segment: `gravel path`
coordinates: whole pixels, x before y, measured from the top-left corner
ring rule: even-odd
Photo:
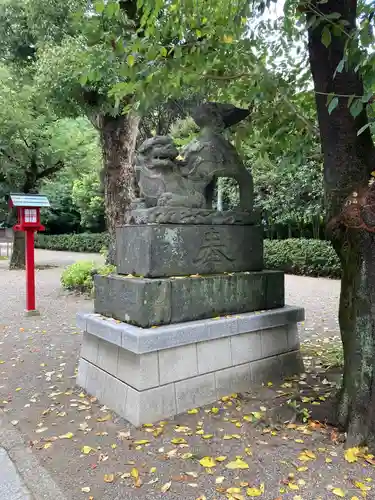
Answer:
[[[343,474],[363,481],[364,474],[375,480],[374,469],[364,470],[365,465],[350,465],[350,470],[344,470],[349,464],[343,461],[341,447],[333,444],[325,428],[310,431],[306,427],[272,433],[263,431],[264,426],[253,426],[243,421],[243,415],[272,404],[273,398],[280,398],[275,388],[265,388],[266,393],[258,393],[248,400],[235,400],[218,403],[218,414],[212,414],[209,408],[192,415],[181,415],[160,429],[151,428],[157,437],[144,430],[136,430],[114,415],[106,420],[110,413],[75,389],[75,371],[82,337],[75,327],[76,311],[92,310],[92,300],[63,293],[59,285],[61,268],[79,259],[102,261],[101,256],[37,250],[36,261],[39,266],[54,266],[37,271],[37,307],[42,313],[41,317],[24,318],[24,272],[7,270],[6,261],[0,261],[0,406],[30,444],[38,458],[64,491],[67,499],[119,500],[128,498],[212,500],[226,497],[226,488],[235,487],[246,491],[245,483],[256,486],[263,482],[267,485],[264,500],[281,498],[280,481],[283,499],[291,500],[300,493],[302,500],[335,498],[327,489],[330,485],[350,489],[343,479]],[[337,332],[336,314],[339,286],[338,281],[286,276],[287,303],[305,306],[307,319],[301,330],[303,338],[315,333],[327,336]],[[250,469],[230,471],[221,462],[210,474],[195,460],[183,458],[193,450],[193,458],[224,455],[233,460],[240,455],[251,464]],[[299,475],[298,491],[285,485],[294,481],[287,476],[296,471],[293,465],[304,448],[320,450],[310,468]],[[173,485],[167,495],[162,493],[159,488],[171,480]],[[171,443],[171,439],[183,438],[188,442],[179,448]],[[138,469],[143,486],[138,487],[133,468]],[[136,445],[133,439],[150,440],[151,444]],[[202,428],[209,437],[205,440],[195,433]],[[185,426],[185,432],[175,434],[176,424]],[[233,437],[223,441],[222,432]],[[83,446],[90,447],[88,454],[82,453]],[[217,476],[225,478],[215,483]]]

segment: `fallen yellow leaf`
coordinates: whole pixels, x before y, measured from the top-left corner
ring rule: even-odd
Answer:
[[[216,463],[214,459],[210,457],[203,457],[199,462],[201,466],[208,468],[215,467],[216,465]]]
[[[299,488],[297,484],[293,483],[289,482],[291,483],[288,483],[288,487],[292,490],[299,490]]]
[[[345,496],[345,492],[340,488],[334,488],[332,491],[333,494],[339,497],[340,497],[344,498]]]
[[[202,439],[211,439],[213,436],[213,434],[206,434],[202,436]]]
[[[50,448],[52,445],[52,443],[50,442],[48,442],[44,444],[43,448],[46,449]]]
[[[139,477],[139,472],[136,468],[132,468],[131,472],[131,476],[136,479]]]
[[[308,461],[316,458],[316,457],[314,453],[307,450],[305,450],[299,455],[298,459],[301,461]]]
[[[103,422],[107,421],[111,419],[111,414],[109,413],[103,417],[101,417],[97,418],[97,422]]]
[[[187,413],[190,414],[196,414],[200,411],[199,410],[195,408],[195,409],[188,410]]]
[[[241,488],[235,487],[231,487],[227,489],[226,492],[230,494],[237,493],[241,493]]]
[[[226,464],[226,468],[233,470],[238,469],[248,469],[249,467],[249,466],[246,462],[241,459],[237,458],[235,461],[229,462],[230,463]]]
[[[145,439],[146,440],[140,440],[134,441],[134,444],[137,445],[142,445],[150,443],[150,441]]]
[[[97,451],[93,448],[89,446],[84,446],[81,448],[81,452],[87,455],[91,453],[89,452],[95,452]]]
[[[370,486],[367,486],[363,483],[358,481],[354,481],[354,486],[358,488],[362,491],[364,492],[372,490]]]
[[[65,434],[59,436],[60,439],[69,439],[73,438],[74,434],[71,432],[69,432]]]
[[[227,456],[219,456],[214,459],[218,462],[222,462],[226,460]]]
[[[182,444],[186,444],[186,440],[183,438],[173,438],[171,441],[172,444],[177,444],[175,445]]]
[[[346,461],[350,463],[353,463],[357,461],[358,459],[358,455],[360,454],[360,450],[358,447],[354,447],[346,450],[344,456]]]
[[[170,489],[171,485],[171,481],[170,481],[166,483],[162,486],[161,491],[163,493],[167,492]]]
[[[81,490],[83,493],[89,493],[91,491],[90,487],[82,487]]]
[[[224,476],[218,476],[215,480],[215,484],[222,484],[224,482],[225,478]]]
[[[262,483],[259,488],[253,487],[248,488],[246,492],[248,497],[257,497],[261,496],[264,492],[264,484]]]
[[[114,481],[115,477],[115,475],[113,474],[105,474],[104,477],[104,482],[108,483],[112,483]]]

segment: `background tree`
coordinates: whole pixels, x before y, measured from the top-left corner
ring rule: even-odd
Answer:
[[[33,86],[23,85],[16,85],[14,76],[6,70],[1,70],[0,87],[0,181],[3,193],[7,194],[11,191],[30,193],[36,192],[45,178],[52,176],[64,167],[64,155],[61,154],[61,150],[53,144],[53,136],[57,129],[56,118],[48,108],[44,100],[40,99]],[[23,233],[15,233],[14,245],[10,264],[11,268],[24,267],[24,242]]]
[[[107,227],[113,239],[116,225],[122,222],[125,209],[133,197],[136,186],[134,181],[133,158],[139,118],[134,112],[123,112],[131,97],[118,100],[108,94],[109,89],[122,79],[117,56],[130,34],[134,32],[137,21],[136,1],[122,2],[111,0],[107,2],[97,1],[89,4],[83,0],[74,0],[70,2],[60,2],[56,0],[42,0],[32,1],[6,0],[0,7],[0,35],[7,45],[3,57],[17,65],[19,71],[27,72],[37,83],[39,90],[51,104],[60,117],[86,115],[99,131],[102,146],[104,171],[102,177],[104,186]],[[113,247],[109,259],[114,260]]]

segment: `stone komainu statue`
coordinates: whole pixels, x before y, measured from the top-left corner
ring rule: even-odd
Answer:
[[[251,174],[245,167],[237,151],[223,135],[225,129],[239,122],[249,115],[249,111],[228,104],[210,103],[205,103],[195,108],[192,114],[193,119],[200,128],[200,132],[197,138],[190,142],[182,151],[183,160],[178,159],[179,153],[171,138],[167,136],[157,136],[146,140],[138,150],[136,165],[141,193],[143,197],[143,207],[148,208],[157,206],[172,207],[184,207],[194,209],[212,209],[212,201],[216,179],[220,177],[234,178],[238,183],[240,191],[240,209],[247,211],[251,211],[253,207],[253,182]]]

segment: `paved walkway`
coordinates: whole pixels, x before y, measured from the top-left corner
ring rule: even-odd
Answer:
[[[262,495],[265,500],[277,499],[281,479],[291,471],[289,465],[297,453],[293,437],[274,438],[267,449],[268,437],[262,437],[261,428],[245,429],[231,422],[238,422],[238,412],[259,411],[264,401],[235,402],[232,408],[220,405],[220,413],[212,418],[203,410],[197,415],[184,415],[169,423],[173,426],[156,438],[142,430],[138,432],[121,419],[106,417],[110,414],[96,402],[84,397],[75,387],[75,372],[82,336],[75,328],[75,315],[77,311],[91,311],[93,301],[63,293],[59,283],[61,268],[77,260],[88,259],[101,262],[102,256],[37,250],[36,255],[37,264],[43,266],[59,266],[42,269],[37,272],[37,306],[43,315],[39,318],[24,318],[24,271],[8,271],[6,261],[0,261],[0,407],[4,410],[8,424],[0,422],[0,447],[5,448],[35,499],[88,499],[91,495],[95,500],[146,499],[154,500],[168,496],[168,500],[205,498],[209,500],[221,498],[214,475],[202,474],[202,467],[195,461],[183,459],[175,460],[170,438],[182,438],[179,434],[173,436],[173,427],[178,423],[197,427],[203,421],[208,436],[216,436],[230,425],[234,429],[225,431],[237,436],[241,432],[254,450],[253,466],[242,482],[259,483],[259,473],[272,493]],[[287,303],[305,306],[307,318],[301,332],[303,338],[315,333],[327,336],[337,332],[336,314],[339,286],[338,281],[286,276]],[[192,438],[183,435],[196,455],[243,455],[243,441],[214,439],[202,440],[194,431]],[[325,497],[321,474],[328,468],[324,461],[318,466],[319,474],[312,473],[308,483],[311,492],[323,491],[321,498],[332,498],[331,494]],[[12,428],[29,444],[12,455],[5,442]],[[319,435],[315,444],[308,436],[296,441],[310,440],[306,445],[300,444],[300,448],[318,445],[330,449],[330,441]],[[340,484],[341,468],[331,470],[327,484]],[[25,455],[37,462],[32,466],[19,466],[16,460]],[[141,490],[134,488],[136,472],[131,472],[134,467],[140,472],[144,484]],[[151,436],[153,447],[149,448],[134,444],[134,438],[143,441]],[[161,493],[161,487],[169,481],[173,483],[168,494]],[[232,481],[227,487],[235,485],[238,472],[226,480]],[[305,500],[318,497],[304,492],[301,497]],[[41,477],[53,477],[50,483],[42,484]],[[44,474],[37,469],[38,462],[49,472]],[[224,468],[219,472],[227,477],[228,470]],[[185,451],[182,444],[178,456]],[[55,496],[47,496],[55,488]],[[291,500],[295,493],[284,497]]]

